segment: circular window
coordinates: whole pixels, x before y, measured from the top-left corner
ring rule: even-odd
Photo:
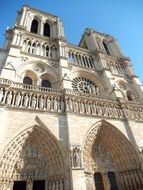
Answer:
[[[100,94],[99,89],[99,87],[94,84],[91,80],[81,77],[76,77],[78,78],[73,79],[72,83],[72,87],[74,91],[77,91],[81,93],[92,93],[98,95]]]

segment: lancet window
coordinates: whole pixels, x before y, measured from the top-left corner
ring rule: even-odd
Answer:
[[[75,52],[71,50],[68,52],[68,61],[70,64],[74,64],[79,66],[91,68],[94,68],[94,61],[93,57],[87,54],[82,53],[78,52]]]
[[[40,42],[35,40],[35,41],[28,38],[24,40],[23,43],[22,47],[22,51],[25,52],[29,53],[43,56],[55,59],[57,59],[58,55],[58,50],[55,44],[51,44],[44,42]]]
[[[47,23],[44,24],[44,28],[43,35],[49,37],[50,37],[50,25]]]
[[[34,19],[31,24],[31,32],[36,33],[37,35],[38,31],[38,21],[35,19]]]

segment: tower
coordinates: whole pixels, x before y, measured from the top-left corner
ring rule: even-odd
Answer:
[[[0,110],[1,126],[0,141],[1,145],[0,150],[0,186],[2,190],[100,190],[139,190],[143,189],[143,175],[142,171],[143,147],[142,137],[143,111],[143,92],[142,87],[138,78],[134,73],[132,68],[130,59],[123,55],[115,39],[110,35],[97,32],[88,28],[86,28],[78,46],[71,45],[66,40],[64,34],[64,29],[61,21],[58,17],[32,8],[24,5],[18,14],[14,27],[6,30],[6,38],[4,48],[0,50],[1,61],[0,66]]]

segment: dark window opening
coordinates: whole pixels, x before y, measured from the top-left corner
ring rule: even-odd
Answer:
[[[50,25],[47,23],[45,23],[44,26],[44,36],[46,36],[50,37]]]
[[[48,80],[43,80],[42,83],[42,87],[46,87],[51,88],[51,82]]]
[[[110,55],[110,52],[106,43],[103,41],[103,45],[105,49],[106,53]]]
[[[110,189],[113,190],[118,190],[118,188],[116,180],[115,173],[113,172],[108,172],[108,176],[110,183]]]
[[[102,177],[101,173],[95,173],[94,176],[95,184],[96,190],[104,190],[103,180]]]
[[[14,183],[13,190],[26,190],[26,181],[14,181]]]
[[[29,77],[24,77],[23,82],[25,84],[32,85],[32,79]]]
[[[32,22],[31,27],[31,32],[36,33],[37,35],[38,31],[38,22],[35,18]]]
[[[45,180],[36,180],[34,181],[33,182],[33,190],[45,190]]]

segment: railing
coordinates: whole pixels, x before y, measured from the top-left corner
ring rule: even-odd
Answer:
[[[94,64],[94,60],[93,56],[89,54],[89,52],[87,53],[86,51],[82,51],[80,48],[78,49],[69,47],[68,50],[67,55],[68,59],[68,63],[79,66],[84,67],[85,67],[93,69],[95,67]]]
[[[108,69],[109,70],[110,70],[113,75],[126,76],[127,76],[126,68],[124,64],[120,62],[118,62],[117,58],[113,58],[106,56],[106,58],[103,57],[105,56],[101,56],[102,58],[101,57],[103,64],[104,68]]]
[[[143,121],[143,105],[136,102],[130,102],[126,103],[113,100],[105,99],[105,97],[100,96],[90,95],[78,93],[69,89],[60,90],[34,86],[30,85],[26,85],[19,83],[15,83],[6,79],[0,79],[0,105],[6,107],[18,108],[27,109],[32,109],[38,111],[44,111],[51,112],[64,113],[65,112],[91,116],[104,117],[125,119],[131,119],[141,121]]]
[[[40,86],[32,85],[25,84],[11,81],[7,79],[0,78],[0,83],[1,85],[5,85],[15,88],[17,88],[35,91],[47,92],[56,94],[60,94],[61,91],[58,89],[49,88]]]

